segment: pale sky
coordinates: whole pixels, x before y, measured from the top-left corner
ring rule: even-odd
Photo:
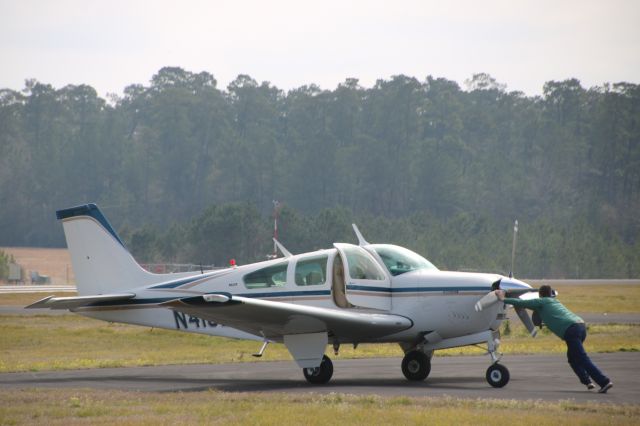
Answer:
[[[362,86],[371,87],[377,79],[403,74],[423,80],[429,75],[455,80],[464,88],[464,81],[475,73],[486,72],[507,86],[507,90],[520,90],[530,95],[541,94],[544,82],[575,77],[586,87],[621,81],[640,83],[640,0],[433,1],[394,0],[390,1],[216,0],[205,1],[69,0],[0,0],[0,88],[22,89],[26,78],[33,78],[58,88],[68,84],[90,84],[104,97],[108,93],[121,94],[128,84],[146,84],[162,66],[178,66],[193,72],[208,71],[217,79],[219,88],[223,89],[239,74],[248,74],[259,82],[267,81],[284,90],[314,83],[325,89],[333,89],[347,78],[358,78]]]

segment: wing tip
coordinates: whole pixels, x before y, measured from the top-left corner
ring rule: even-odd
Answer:
[[[24,307],[24,309],[37,309],[48,308],[47,303],[47,302],[55,296],[51,295],[50,295],[35,302],[29,305]]]

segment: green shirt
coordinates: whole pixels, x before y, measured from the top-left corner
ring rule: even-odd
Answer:
[[[538,312],[542,320],[554,334],[563,339],[566,331],[572,324],[585,322],[581,318],[570,311],[560,302],[557,299],[549,297],[543,297],[538,299],[524,300],[516,298],[505,298],[504,302],[513,306],[531,309]]]

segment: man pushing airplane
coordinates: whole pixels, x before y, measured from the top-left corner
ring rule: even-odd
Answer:
[[[583,346],[587,334],[584,320],[572,312],[553,296],[553,292],[550,286],[544,285],[539,288],[539,298],[528,300],[505,297],[505,290],[495,290],[498,299],[515,307],[526,308],[537,312],[542,320],[554,334],[566,342],[568,362],[579,379],[590,390],[596,388],[591,379],[600,386],[599,393],[606,393],[613,385],[612,381],[606,376],[601,371],[590,359]]]

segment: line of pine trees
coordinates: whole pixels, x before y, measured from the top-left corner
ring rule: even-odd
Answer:
[[[365,88],[351,78],[329,91],[310,84],[287,92],[242,74],[222,90],[209,72],[194,73],[178,68],[162,68],[147,85],[128,85],[121,97],[100,98],[90,85],[70,85],[60,89],[29,79],[22,91],[0,89],[0,245],[62,246],[65,241],[52,213],[57,209],[87,202],[98,202],[117,227],[129,236],[135,255],[146,260],[225,262],[230,255],[249,262],[263,257],[270,247],[269,230],[272,199],[286,202],[282,227],[289,227],[283,242],[300,250],[325,247],[333,241],[353,239],[347,223],[358,221],[373,241],[390,241],[416,249],[442,268],[508,270],[512,220],[518,218],[522,225],[517,263],[521,274],[534,277],[638,276],[638,241],[640,218],[640,86],[626,82],[585,89],[574,79],[546,83],[539,98],[508,91],[487,74],[474,75],[462,89],[456,82],[430,76],[423,80],[401,75]],[[230,221],[229,232],[222,232],[218,222]],[[238,216],[238,223],[224,215]],[[233,237],[235,230],[246,237]]]

